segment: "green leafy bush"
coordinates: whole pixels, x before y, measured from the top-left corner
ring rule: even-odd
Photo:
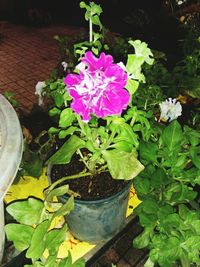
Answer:
[[[182,129],[178,121],[174,121],[164,128],[160,136],[157,141],[140,142],[139,153],[141,162],[145,165],[145,170],[135,178],[134,183],[138,197],[143,201],[135,211],[139,216],[140,223],[144,228],[143,233],[134,240],[134,245],[138,248],[149,247],[149,259],[146,266],[152,266],[156,263],[164,267],[170,267],[177,263],[181,264],[181,266],[190,266],[191,263],[200,264],[199,251],[200,253],[200,220],[199,205],[198,201],[199,197],[195,188],[200,185],[200,133],[197,131],[186,126]]]

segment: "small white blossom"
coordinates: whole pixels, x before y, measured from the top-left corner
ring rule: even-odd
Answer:
[[[65,72],[68,66],[68,62],[67,64],[64,60],[61,64],[62,64],[64,70]]]
[[[177,5],[181,5],[187,1],[185,0],[176,0]]]
[[[160,120],[167,121],[171,122],[172,120],[177,119],[180,115],[181,117],[182,111],[182,107],[179,101],[175,100],[177,99],[168,98],[168,99],[159,104],[161,112],[160,116]]]
[[[45,87],[46,87],[46,84],[43,80],[42,82],[40,81],[36,84],[35,89],[35,95],[38,95],[38,105],[41,106],[43,105],[43,99],[42,92]]]

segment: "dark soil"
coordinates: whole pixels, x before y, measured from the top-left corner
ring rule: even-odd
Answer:
[[[80,177],[82,178],[68,180],[66,183],[69,184],[69,189],[81,196],[77,197],[82,200],[95,200],[100,199],[111,196],[122,190],[126,186],[127,182],[119,180],[114,180],[108,172],[104,172],[94,176]],[[64,165],[54,165],[51,172],[52,183],[60,178],[70,175],[78,173],[84,169],[83,163],[79,160],[77,156],[74,156],[70,164]]]

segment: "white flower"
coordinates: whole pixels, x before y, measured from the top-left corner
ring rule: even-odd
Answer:
[[[42,82],[40,81],[36,84],[35,89],[35,95],[38,95],[38,104],[39,106],[43,105],[43,101],[42,92],[45,87],[46,87],[46,84],[43,80]]]
[[[181,5],[187,1],[185,0],[176,0],[177,5]]]
[[[161,112],[160,116],[160,120],[167,121],[171,122],[172,120],[177,119],[180,115],[181,117],[182,111],[182,107],[179,101],[175,100],[177,99],[168,98],[168,99],[159,104]]]
[[[68,66],[68,62],[67,64],[64,60],[61,64],[62,64],[64,70],[65,72]]]

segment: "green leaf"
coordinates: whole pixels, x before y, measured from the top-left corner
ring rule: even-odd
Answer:
[[[167,184],[168,182],[168,177],[163,169],[158,168],[152,175],[151,179],[151,183],[152,187],[156,188],[154,189],[161,187],[161,185]]]
[[[105,128],[106,127],[100,126],[99,126],[97,130],[98,135],[102,138],[101,139],[106,141],[107,140],[109,136]]]
[[[199,254],[199,250],[195,250],[193,251],[189,251],[188,254],[188,261],[193,263],[200,264]]]
[[[173,183],[171,184],[170,184],[165,193],[164,193],[167,200],[171,202],[172,204],[176,203],[180,203],[184,201],[189,201],[187,202],[194,200],[197,194],[197,192],[192,190],[192,188],[184,184],[180,183]]]
[[[116,142],[116,143],[112,145],[112,147],[122,151],[131,152],[133,148],[132,144],[128,143],[130,142],[122,141],[118,141],[120,142]]]
[[[60,108],[63,104],[64,102],[63,94],[56,92],[56,96],[55,94],[54,98],[56,106]]]
[[[80,8],[85,8],[86,6],[85,2],[83,1],[81,1],[80,4]]]
[[[139,147],[140,155],[142,159],[153,162],[157,162],[158,146],[156,143],[148,143],[141,141]]]
[[[62,207],[62,203],[56,202],[48,202],[47,205],[51,210],[55,212],[56,211]]]
[[[31,244],[29,248],[26,253],[26,257],[31,259],[36,260],[41,258],[45,249],[46,236],[50,223],[47,219],[46,221],[44,221],[37,226],[34,232],[31,240]]]
[[[193,219],[192,224],[192,228],[194,228],[194,229],[199,236],[200,234],[200,220],[196,220],[194,221]]]
[[[99,26],[100,30],[102,29],[102,25],[98,16],[96,15],[92,17],[92,23],[95,25]]]
[[[143,212],[144,213],[140,213],[139,217],[140,223],[143,227],[155,227],[156,225],[157,220],[157,216],[153,214],[147,214]]]
[[[131,96],[137,91],[139,84],[139,82],[135,80],[129,78],[127,83],[125,87],[127,89]]]
[[[100,5],[95,4],[94,2],[90,2],[90,6],[91,12],[93,15],[96,14],[100,15],[102,13],[102,9]]]
[[[147,247],[150,241],[150,237],[153,231],[152,227],[148,227],[146,228],[145,228],[143,232],[133,240],[133,246],[140,249]]]
[[[144,200],[141,204],[140,203],[141,207],[145,213],[150,214],[157,214],[158,209],[159,207],[156,201],[157,200],[151,199],[148,199]]]
[[[57,265],[57,255],[50,255],[47,259],[45,263],[45,267],[56,267]]]
[[[195,146],[199,144],[200,140],[200,135],[199,131],[195,130],[191,128],[186,125],[185,124],[184,129],[185,134],[192,146]]]
[[[139,41],[141,40],[136,40],[134,41],[130,40],[129,43],[134,47],[136,56],[141,57],[141,56],[143,57],[145,62],[150,65],[152,65],[154,61],[152,52],[151,51],[148,47],[146,43],[144,42]]]
[[[63,110],[60,115],[59,126],[60,127],[66,127],[70,126],[75,119],[75,115],[72,110],[71,108],[67,108]]]
[[[164,143],[170,151],[173,151],[176,146],[180,146],[181,142],[183,139],[183,133],[180,124],[175,120],[167,126],[164,130],[161,136],[162,139]]]
[[[200,251],[200,238],[199,234],[198,236],[196,236],[195,235],[190,237],[185,241],[185,245],[191,250],[196,250],[196,249]]]
[[[66,136],[71,135],[77,130],[78,130],[78,128],[73,126],[70,127],[66,130],[61,130],[59,133],[59,138],[62,139],[66,138]]]
[[[55,134],[59,132],[61,130],[59,128],[51,127],[50,127],[48,131],[48,133],[53,134]]]
[[[13,242],[16,249],[21,252],[28,248],[31,242],[31,240],[34,230],[35,229],[30,226],[17,224],[12,223],[5,225],[5,229],[6,235],[8,240]]]
[[[128,124],[123,121],[124,122],[118,125],[115,126],[118,128],[117,131],[119,133],[115,139],[114,138],[114,142],[124,141],[128,142],[136,147],[138,147],[139,144],[138,139],[138,135],[134,133],[132,127]],[[113,127],[113,124],[112,125]]]
[[[74,208],[74,198],[72,195],[67,201],[67,203],[66,203],[58,210],[54,213],[53,218],[57,217],[62,216],[68,215]]]
[[[173,214],[166,215],[166,217],[161,220],[160,219],[160,224],[162,228],[164,228],[166,232],[171,232],[171,229],[174,228],[178,229],[181,225],[182,221],[178,214],[176,213],[171,213]]]
[[[77,150],[85,146],[85,142],[78,137],[74,135],[72,135],[58,150],[55,154],[53,154],[47,161],[47,165],[48,163],[57,164],[66,164],[70,162],[73,155]]]
[[[134,186],[136,190],[137,194],[144,195],[142,194],[147,195],[149,193],[150,187],[150,183],[149,179],[145,178],[141,178],[140,175],[138,178],[137,176],[134,180]]]
[[[57,84],[58,83],[54,82],[50,84],[50,88],[51,90],[55,90],[57,88]]]
[[[172,267],[176,261],[176,260],[180,259],[180,258],[182,254],[181,241],[176,237],[170,237],[164,236],[161,234],[157,234],[157,235],[153,237],[153,242],[152,244],[153,248],[150,252],[150,257],[153,262],[157,262],[163,267]]]
[[[61,259],[61,260],[58,267],[73,267],[72,261],[72,257],[70,252],[68,252],[68,257],[63,259]]]
[[[163,220],[164,221],[167,215],[168,216],[170,214],[174,213],[174,211],[173,207],[167,204],[165,204],[165,205],[159,208],[157,213],[158,217],[159,220]]]
[[[191,160],[192,158],[192,161],[197,168],[200,169],[200,146],[196,147],[192,147],[194,146],[190,147],[190,151],[189,149]]]
[[[129,153],[124,151],[116,150],[118,149],[115,149],[111,150],[107,150],[102,152],[104,158],[107,162],[108,166],[111,176],[115,179],[121,179],[130,180],[137,176],[144,168],[144,167],[136,158],[134,154],[135,153]]]
[[[144,267],[153,267],[154,266],[154,262],[152,262],[150,258],[148,258],[144,265]]]
[[[50,255],[54,255],[58,253],[58,250],[61,244],[65,241],[66,237],[67,230],[68,228],[66,223],[61,229],[54,229],[48,232],[46,236],[46,248],[47,248]]]
[[[61,112],[61,110],[56,107],[53,108],[49,110],[49,115],[52,116],[56,116],[60,114]]]
[[[47,190],[48,191],[44,191],[49,193],[46,196],[45,192],[44,195],[45,193],[45,197],[46,201],[51,202],[55,196],[58,197],[56,196],[61,196],[66,194],[67,193],[69,189],[69,185],[64,185],[59,187],[55,189],[54,189],[51,191],[50,192]]]
[[[86,265],[85,264],[85,260],[83,259],[79,259],[75,262],[74,262],[72,266],[75,267],[85,267]]]
[[[6,209],[9,214],[17,221],[22,224],[26,224],[31,226],[34,224],[38,224],[38,223],[40,220],[41,214],[43,210],[44,206],[44,203],[40,200],[31,197],[27,200],[14,202],[9,205]]]
[[[177,162],[173,162],[175,163],[175,167],[180,168],[184,168],[187,162],[187,160],[188,160],[186,155],[182,155],[178,157],[176,161]]]
[[[37,178],[41,176],[43,169],[43,162],[38,155],[38,151],[37,153],[31,152],[30,153],[30,158],[32,158],[27,161],[24,161],[23,164],[23,168],[25,169],[29,176],[35,177]]]
[[[144,75],[141,72],[141,67],[144,62],[144,58],[142,56],[138,57],[135,55],[130,54],[129,53],[127,62],[126,67],[126,69],[129,74],[129,77],[130,75],[131,79],[134,79],[140,81],[145,81]]]
[[[43,265],[45,264],[39,261],[36,262],[35,261],[33,265],[26,265],[23,267],[46,267],[46,265]]]
[[[188,215],[190,210],[189,209],[186,205],[182,204],[180,205],[179,206],[179,213],[180,217],[184,220],[186,219]]]

